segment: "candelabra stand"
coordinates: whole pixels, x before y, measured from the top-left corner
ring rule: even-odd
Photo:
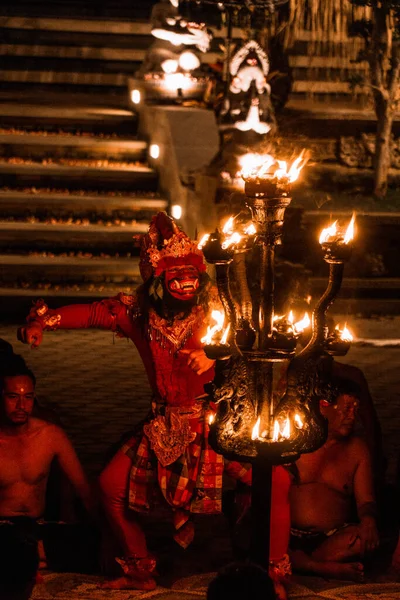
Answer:
[[[319,412],[319,400],[328,378],[332,361],[331,354],[346,354],[350,343],[328,333],[325,315],[340,289],[345,261],[351,253],[351,246],[341,232],[327,235],[321,244],[330,268],[328,287],[313,312],[311,340],[298,355],[294,355],[298,337],[285,320],[277,327],[274,311],[275,282],[274,273],[275,246],[281,244],[285,210],[291,202],[289,178],[251,176],[245,179],[246,205],[252,214],[251,233],[243,235],[217,230],[204,238],[201,244],[207,262],[215,265],[218,290],[229,326],[222,340],[208,339],[205,348],[208,357],[216,359],[216,376],[209,390],[217,407],[215,418],[210,427],[210,442],[214,448],[228,458],[252,463],[252,524],[250,558],[266,568],[269,564],[270,515],[273,466],[293,462],[304,452],[312,452],[322,445],[326,437],[326,423]],[[255,274],[246,272],[245,254],[252,248],[259,254],[259,282],[258,317],[252,322],[253,305],[247,282]],[[273,365],[283,361],[289,361],[286,392],[275,410],[273,398]],[[232,296],[230,284],[232,266],[240,293],[239,303]]]

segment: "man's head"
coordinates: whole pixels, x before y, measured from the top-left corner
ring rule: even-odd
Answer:
[[[249,563],[233,563],[220,571],[209,585],[207,593],[207,600],[220,600],[226,598],[232,600],[275,600],[276,597],[273,583],[267,571],[255,564]]]
[[[33,411],[35,400],[35,377],[31,371],[26,367],[22,367],[17,364],[14,368],[11,366],[0,374],[0,387],[2,416],[4,423],[10,426],[20,426],[27,423]]]
[[[344,438],[349,436],[353,433],[359,405],[360,392],[359,387],[356,383],[350,380],[342,379],[338,379],[333,382],[332,391],[329,400],[325,399],[320,400],[320,408],[321,414],[328,420],[328,433],[331,437]]]

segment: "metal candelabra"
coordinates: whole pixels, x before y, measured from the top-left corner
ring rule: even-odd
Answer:
[[[322,232],[320,240],[326,261],[330,266],[329,282],[326,290],[314,309],[311,321],[311,337],[305,348],[296,354],[296,347],[301,330],[300,324],[287,317],[277,317],[274,312],[275,283],[274,278],[275,246],[281,244],[285,210],[290,204],[291,183],[300,173],[302,156],[297,159],[288,171],[286,164],[267,156],[258,158],[258,164],[243,173],[245,184],[245,203],[251,214],[251,220],[235,227],[235,220],[231,218],[223,229],[205,235],[200,243],[207,262],[215,265],[218,291],[225,314],[214,315],[217,324],[210,328],[204,341],[206,354],[216,360],[216,376],[210,390],[217,410],[210,428],[210,442],[216,450],[228,458],[252,463],[252,525],[250,558],[265,567],[269,566],[269,550],[272,471],[274,465],[292,463],[303,453],[316,451],[326,440],[326,424],[319,411],[319,400],[329,375],[333,355],[344,355],[351,344],[344,331],[329,331],[326,322],[326,312],[340,290],[345,262],[350,256],[354,218],[345,232],[335,224]],[[275,408],[273,396],[273,365],[283,361],[288,361],[286,392]],[[259,255],[259,299],[253,299],[248,286],[249,277],[256,277],[249,270],[245,260],[246,254],[252,247]],[[233,275],[240,298],[234,298],[230,288]],[[259,315],[253,319],[255,304]]]

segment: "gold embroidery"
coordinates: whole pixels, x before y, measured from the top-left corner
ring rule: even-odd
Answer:
[[[170,412],[165,416],[159,415],[149,423],[144,425],[144,434],[148,437],[152,449],[155,453],[161,465],[165,467],[175,462],[184,452],[186,448],[196,437],[196,433],[192,431],[187,417],[181,415],[177,412]]]
[[[164,338],[170,342],[175,348],[177,350],[179,350],[193,334],[195,325],[204,319],[201,307],[194,307],[190,315],[184,319],[180,320],[175,318],[172,325],[168,325],[167,320],[161,317],[153,310],[149,310],[149,316],[150,340],[154,336],[156,340],[163,342],[160,337]]]

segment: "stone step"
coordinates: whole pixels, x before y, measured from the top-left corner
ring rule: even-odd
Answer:
[[[75,18],[87,18],[100,17],[109,19],[113,18],[138,19],[148,19],[152,6],[158,0],[143,0],[127,1],[99,2],[87,0],[84,2],[76,0],[71,2],[65,2],[58,0],[47,1],[45,0],[19,0],[16,4],[9,1],[3,1],[2,6],[2,14],[18,15],[34,17],[39,17],[44,15],[57,17],[74,15]]]
[[[36,30],[93,33],[98,33],[110,38],[113,35],[151,35],[151,25],[148,20],[138,21],[95,19],[56,17],[45,17],[13,16],[2,15],[0,10],[0,28],[9,29]]]
[[[368,69],[368,62],[356,62],[347,58],[335,56],[301,56],[289,56],[289,64],[292,68],[307,69],[346,70],[358,70],[363,71]]]
[[[89,34],[102,34],[104,36],[104,41],[113,39],[114,36],[128,35],[131,36],[148,36],[152,39],[151,32],[152,27],[149,19],[143,20],[136,19],[131,21],[127,20],[103,19],[67,18],[38,17],[2,15],[0,8],[0,28],[7,30],[19,30],[69,32]],[[210,27],[215,39],[222,40],[226,38],[227,32],[226,27],[217,28],[215,27]],[[234,27],[232,33],[233,40],[241,40],[244,34],[240,28]]]
[[[157,173],[152,169],[143,165],[127,165],[119,166],[105,165],[106,161],[99,161],[99,166],[71,165],[53,163],[43,164],[39,162],[20,163],[0,162],[0,175],[3,186],[13,188],[19,187],[64,188],[72,189],[109,190],[127,190],[134,191],[138,189],[156,191],[158,184]]]
[[[17,289],[22,288],[24,283],[35,286],[39,283],[44,282],[61,286],[88,283],[93,283],[97,284],[106,283],[129,285],[138,282],[140,278],[139,265],[139,260],[137,256],[126,258],[114,258],[54,256],[24,255],[14,255],[0,254],[1,271],[0,278],[0,287],[16,286]]]
[[[127,139],[108,139],[97,136],[61,135],[27,134],[22,130],[18,133],[0,133],[0,156],[5,157],[17,156],[27,158],[76,158],[106,158],[120,160],[142,160],[146,158],[147,146],[146,141]]]
[[[81,30],[77,31],[62,28],[62,21],[60,21],[60,29],[42,29],[38,28],[28,29],[0,26],[2,44],[14,46],[25,45],[31,48],[33,53],[36,45],[55,47],[68,48],[72,50],[76,47],[88,47],[94,50],[100,50],[104,48],[115,50],[119,49],[131,52],[134,51],[147,50],[153,39],[149,30],[143,33],[132,33],[114,32],[111,36],[107,32],[86,30],[81,28]]]
[[[35,70],[44,70],[46,66],[46,60],[51,67],[55,64],[54,59],[58,59],[57,63],[61,68],[62,64],[77,66],[76,60],[85,61],[85,67],[95,70],[99,61],[107,61],[106,69],[110,71],[127,72],[131,74],[138,68],[145,57],[147,49],[154,39],[149,37],[144,48],[124,48],[102,47],[83,45],[68,46],[60,45],[16,44],[0,44],[0,54],[8,59],[3,61],[3,67],[18,70],[20,64]],[[222,52],[208,52],[201,56],[202,62],[206,64],[214,63],[224,58]]]
[[[113,102],[109,100],[107,106],[100,106],[93,103],[94,98],[86,95],[57,93],[53,92],[44,94],[36,89],[28,98],[26,92],[15,94],[0,92],[0,124],[2,128],[16,127],[31,130],[74,132],[84,132],[125,137],[130,136],[135,137],[137,130],[137,114],[131,110],[117,106],[113,106]],[[124,104],[127,105],[127,94],[124,90]],[[50,102],[50,107],[45,103]],[[4,101],[2,102],[2,93]],[[66,106],[65,102],[69,102]]]
[[[0,213],[4,218],[5,213],[18,217],[28,214],[50,214],[54,215],[67,214],[74,214],[74,216],[85,216],[89,214],[103,215],[111,217],[117,213],[121,213],[136,216],[137,220],[145,220],[150,221],[151,216],[158,211],[167,210],[168,202],[164,198],[153,197],[157,194],[140,195],[140,191],[135,195],[99,195],[64,193],[55,193],[38,190],[33,191],[14,191],[10,190],[4,191],[0,190]]]
[[[327,96],[330,94],[337,94],[351,96],[363,95],[360,90],[356,94],[350,86],[349,82],[345,81],[340,81],[298,80],[294,80],[292,89],[293,93],[318,94],[322,94]]]
[[[114,255],[118,253],[124,255],[133,252],[137,246],[137,237],[148,231],[148,222],[138,222],[132,225],[122,226],[57,224],[0,221],[0,252],[12,254],[38,252],[49,252],[54,253],[56,248],[57,253],[72,252],[76,254],[80,252],[87,252],[99,255],[103,253]]]
[[[1,81],[6,83],[43,84],[68,84],[68,86],[90,86],[110,88],[127,87],[127,77],[137,69],[134,68],[131,72],[123,73],[103,73],[99,66],[97,72],[82,72],[78,71],[78,65],[75,65],[73,71],[39,70],[25,70],[21,65],[21,70],[2,70],[1,75]]]

